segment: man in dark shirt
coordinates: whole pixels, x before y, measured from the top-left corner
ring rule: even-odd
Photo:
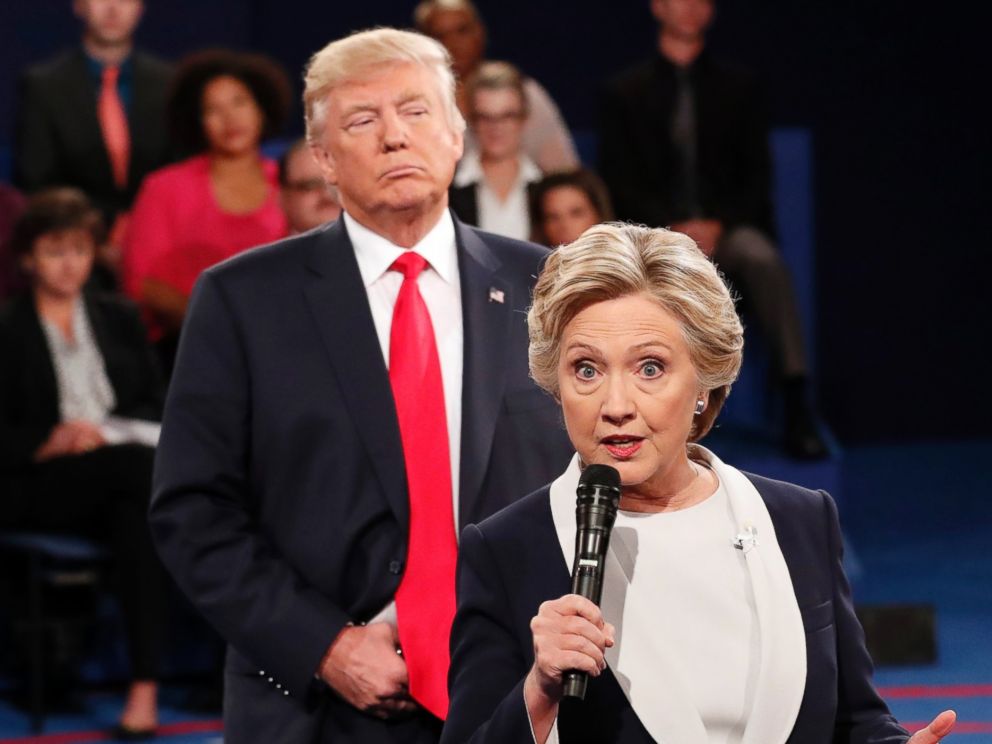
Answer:
[[[170,151],[165,122],[166,92],[172,68],[159,59],[134,49],[133,36],[143,11],[143,0],[74,0],[73,9],[83,26],[81,45],[27,70],[22,79],[15,159],[16,181],[27,193],[55,185],[70,185],[82,189],[103,213],[111,232],[111,244],[115,244],[124,223],[116,219],[129,208],[145,174],[167,163]]]
[[[771,240],[770,163],[767,126],[760,91],[749,75],[715,60],[705,49],[705,34],[714,16],[714,0],[651,0],[651,10],[660,24],[657,57],[625,72],[611,82],[604,100],[599,158],[601,172],[612,194],[618,218],[666,227],[689,234],[731,280],[762,332],[772,345],[785,399],[785,443],[789,453],[802,458],[817,458],[827,454],[807,398],[808,368],[792,284],[786,267]]]

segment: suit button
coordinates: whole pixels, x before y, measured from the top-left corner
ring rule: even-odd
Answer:
[[[399,575],[402,571],[403,565],[401,561],[397,560],[392,560],[389,564],[389,572],[395,575]]]

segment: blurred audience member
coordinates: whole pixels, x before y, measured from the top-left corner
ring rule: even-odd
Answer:
[[[477,143],[477,149],[466,153],[460,162],[450,193],[450,205],[460,219],[489,232],[521,240],[530,239],[530,224],[528,187],[541,178],[541,170],[522,150],[522,137],[528,111],[522,76],[516,68],[506,62],[486,62],[479,66],[467,82],[468,119]]]
[[[587,229],[596,224],[614,219],[613,211],[605,185],[597,175],[588,169],[581,168],[573,171],[556,173],[546,176],[531,188],[532,240],[551,247],[573,242]]]
[[[6,184],[0,182],[0,303],[24,286],[23,280],[16,268],[16,263],[13,258],[10,240],[14,226],[24,209],[25,205],[25,199],[17,190]]]
[[[705,48],[705,35],[714,17],[714,0],[652,0],[651,9],[660,26],[657,53],[652,59],[619,75],[610,85],[603,106],[600,145],[600,168],[621,219],[669,228],[689,235],[718,264],[742,295],[743,303],[771,344],[784,393],[786,449],[797,458],[820,458],[827,453],[807,396],[808,367],[794,291],[788,271],[771,239],[770,162],[767,126],[759,88],[751,77],[713,57]]]
[[[282,204],[290,233],[301,233],[335,220],[339,217],[341,210],[337,189],[324,181],[319,167],[305,139],[299,139],[286,150],[279,162],[279,178],[281,189]]]
[[[280,131],[290,102],[289,82],[283,70],[265,57],[224,50],[209,50],[186,57],[177,71],[169,101],[169,119],[177,141],[197,155],[150,174],[138,194],[125,243],[124,268],[125,290],[144,307],[162,339],[161,349],[165,366],[170,368],[175,339],[186,312],[187,302],[196,278],[206,268],[248,248],[284,237],[288,229],[279,198],[277,163],[262,156],[260,141]]]
[[[467,120],[470,114],[468,95],[464,85],[484,61],[486,42],[486,29],[474,4],[469,0],[422,0],[413,12],[416,29],[442,42],[451,55],[453,68],[460,83],[458,94],[458,106]],[[525,76],[523,83],[529,116],[523,132],[523,149],[544,173],[572,169],[580,164],[571,135],[558,108],[546,90],[534,79]],[[466,155],[476,149],[477,144],[471,132],[466,132],[465,145]]]
[[[51,186],[71,185],[82,189],[103,214],[112,231],[99,256],[111,270],[116,271],[125,218],[116,219],[130,208],[143,176],[168,162],[170,150],[165,121],[166,92],[171,72],[170,65],[133,47],[133,35],[144,10],[143,0],[74,0],[72,6],[83,26],[81,46],[65,52],[50,61],[29,69],[23,76],[15,156],[16,180],[27,193]]]
[[[91,296],[83,293],[103,231],[100,215],[77,188],[59,188],[35,194],[13,232],[12,247],[29,280],[29,291],[11,301],[0,314],[0,505],[0,527],[82,534],[108,541],[115,554],[133,678],[120,723],[126,735],[151,734],[157,722],[157,678],[166,611],[162,570],[152,547],[145,515],[149,500],[155,440],[162,402],[160,378],[137,311],[127,302],[112,296]]]

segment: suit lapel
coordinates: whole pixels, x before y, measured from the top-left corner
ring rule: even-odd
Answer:
[[[69,118],[76,133],[76,138],[81,141],[101,143],[99,147],[92,154],[92,164],[100,170],[100,180],[112,184],[113,178],[109,158],[103,143],[103,137],[97,115],[97,108],[99,91],[95,88],[87,67],[87,61],[83,51],[79,50],[74,55],[63,80],[66,109],[72,113]]]
[[[754,595],[761,640],[760,667],[751,710],[741,744],[784,744],[788,739],[796,721],[805,691],[807,658],[804,629],[791,577],[776,536],[771,517],[760,494],[749,479],[739,471],[722,463],[716,456],[704,450],[727,491],[735,521],[743,530],[749,526],[754,528],[755,541],[743,543],[746,563]]]
[[[145,153],[141,151],[141,145],[147,141],[147,134],[144,138],[139,134],[157,131],[161,126],[161,122],[151,119],[161,115],[150,104],[150,96],[156,88],[157,81],[148,78],[144,58],[138,53],[133,53],[132,58],[132,71],[131,104],[128,111],[128,127],[131,134],[131,147],[127,185],[135,190],[139,185],[140,169],[144,168]]]
[[[455,224],[458,249],[464,333],[464,347],[459,519],[461,527],[484,516],[477,513],[504,390],[506,373],[505,346],[514,300],[511,286],[495,274],[501,263],[479,236],[456,219]]]
[[[304,293],[319,336],[333,366],[348,408],[388,501],[401,524],[408,523],[409,512],[404,459],[388,372],[378,340],[366,291],[343,220],[339,220],[310,237],[312,246],[308,257]]]

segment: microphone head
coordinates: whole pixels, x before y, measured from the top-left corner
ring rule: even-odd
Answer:
[[[579,481],[579,486],[596,486],[613,489],[619,489],[621,486],[621,478],[618,470],[608,465],[593,464],[587,466],[581,473]]]

